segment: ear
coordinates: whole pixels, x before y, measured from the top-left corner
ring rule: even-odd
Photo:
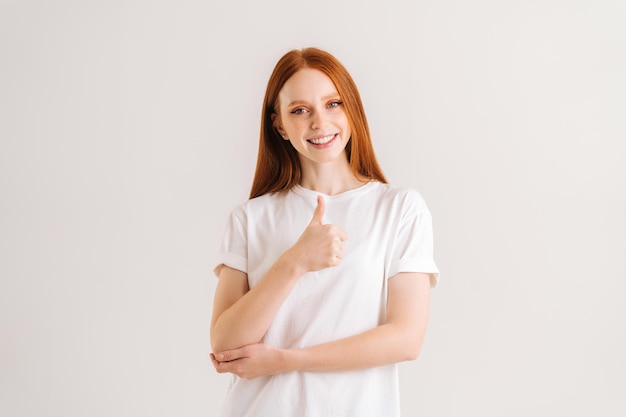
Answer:
[[[272,125],[283,138],[284,140],[288,140],[287,136],[286,138],[286,133],[282,127],[282,124],[281,124],[279,115],[276,113],[272,113],[271,115]]]

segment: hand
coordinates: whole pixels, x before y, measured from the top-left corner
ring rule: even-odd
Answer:
[[[343,243],[348,237],[346,232],[336,226],[328,224],[323,224],[323,218],[325,210],[325,203],[323,197],[318,196],[317,201],[317,206],[315,210],[311,221],[294,246],[287,252],[295,257],[295,258],[306,272],[319,270],[338,265],[343,257]]]
[[[290,371],[287,356],[287,351],[265,344],[252,344],[241,348],[217,353],[211,353],[210,356],[213,364],[218,373],[232,373],[242,378],[249,379]]]

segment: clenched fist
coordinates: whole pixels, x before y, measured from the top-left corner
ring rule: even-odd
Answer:
[[[325,208],[325,202],[322,196],[318,196],[317,201],[317,206],[315,210],[311,221],[298,240],[289,250],[290,253],[305,272],[316,271],[338,265],[343,257],[344,241],[348,238],[347,233],[338,227],[330,224],[324,224],[323,219]]]

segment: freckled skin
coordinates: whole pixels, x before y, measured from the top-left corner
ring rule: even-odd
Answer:
[[[302,165],[305,170],[313,164],[320,163],[334,163],[343,164],[347,162],[345,158],[340,158],[351,136],[351,132],[348,119],[338,92],[331,79],[319,70],[306,68],[297,72],[285,83],[279,95],[280,113],[275,123],[280,132],[294,147],[298,151]],[[315,144],[312,140],[323,143]]]

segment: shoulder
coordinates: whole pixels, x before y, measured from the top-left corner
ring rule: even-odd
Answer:
[[[248,217],[257,215],[264,212],[274,210],[283,205],[288,201],[290,193],[288,192],[277,192],[275,193],[267,194],[250,199],[240,203],[231,210],[231,216],[239,219],[244,222]]]
[[[377,187],[377,192],[379,193],[381,200],[386,201],[392,204],[400,206],[405,210],[402,211],[420,211],[427,210],[426,202],[420,192],[414,188],[406,187],[398,187],[388,184],[380,183]]]
[[[274,207],[278,205],[283,204],[290,198],[291,193],[288,191],[282,191],[280,192],[270,193],[250,199],[240,204],[236,209],[241,210],[252,211],[270,207],[268,208]]]

